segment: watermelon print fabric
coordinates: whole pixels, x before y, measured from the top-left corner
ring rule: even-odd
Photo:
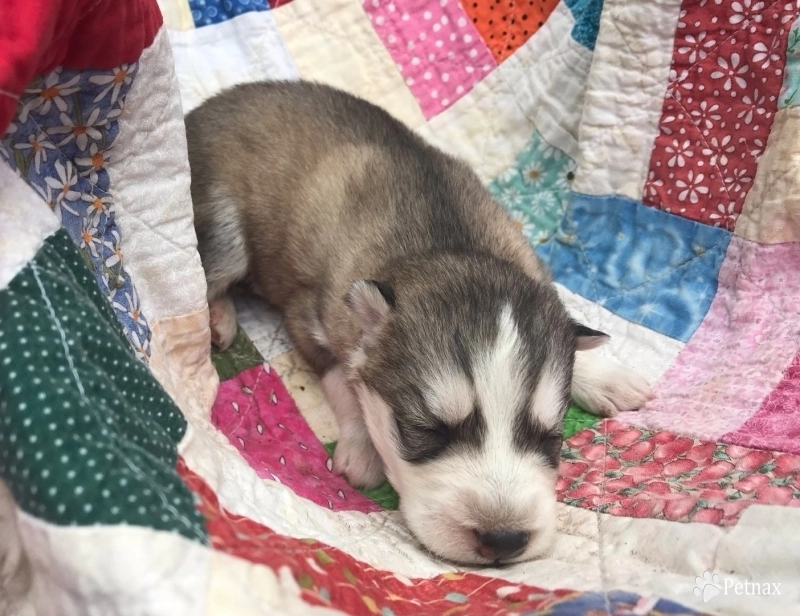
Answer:
[[[17,541],[0,543],[0,563],[27,563],[37,583],[25,589],[25,567],[0,566],[0,608],[16,615],[275,614],[290,616],[525,615],[798,614],[800,494],[800,151],[797,97],[799,0],[755,0],[645,3],[628,0],[131,0],[7,2],[9,23],[0,29],[0,479],[14,499],[0,489],[0,538],[8,527]],[[279,314],[252,296],[237,297],[239,331],[229,350],[210,352],[206,290],[194,235],[183,114],[225,88],[247,81],[302,78],[332,84],[379,104],[437,146],[469,162],[551,270],[558,292],[575,318],[612,336],[596,353],[651,380],[657,396],[641,410],[602,420],[573,405],[564,416],[561,461],[555,481],[559,533],[553,550],[538,561],[481,570],[442,561],[422,548],[403,523],[400,497],[389,483],[361,493],[332,471],[338,426],[316,376],[292,345]],[[735,594],[736,584],[768,585],[781,593]]]

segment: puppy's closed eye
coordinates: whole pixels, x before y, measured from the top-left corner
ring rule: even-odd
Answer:
[[[479,446],[485,430],[485,423],[479,409],[475,408],[466,418],[454,425],[450,425],[437,418],[431,418],[424,423],[404,422],[398,420],[398,428],[406,460],[413,463],[421,463],[433,460],[449,450],[458,446]]]

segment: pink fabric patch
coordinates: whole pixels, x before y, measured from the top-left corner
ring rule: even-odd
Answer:
[[[349,486],[345,480],[331,472],[332,461],[300,413],[278,375],[267,366],[258,365],[222,383],[212,411],[212,422],[231,442],[260,477],[274,480],[287,486],[300,496],[336,511],[354,510],[367,513],[382,510],[379,505]]]
[[[797,355],[777,388],[767,396],[757,413],[742,425],[737,431],[723,435],[722,441],[752,447],[782,451],[790,453],[800,454],[800,355]]]
[[[718,291],[703,322],[655,388],[657,398],[640,411],[624,415],[624,420],[652,428],[665,429],[717,441],[724,434],[738,430],[759,408],[766,397],[781,381],[784,372],[800,350],[800,244],[759,245],[733,236],[720,271]],[[774,423],[769,423],[772,438],[784,434],[784,429]],[[766,430],[768,424],[760,424]]]
[[[377,33],[383,41],[421,107],[426,118],[431,118],[448,107],[467,92],[497,65],[494,58],[457,0],[440,0],[436,2],[422,2],[418,0],[364,0],[364,6]]]

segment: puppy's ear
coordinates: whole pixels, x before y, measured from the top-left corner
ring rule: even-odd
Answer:
[[[386,284],[370,280],[359,280],[352,282],[344,299],[346,304],[357,317],[366,341],[371,341],[385,322],[395,304],[395,298],[393,290]]]
[[[573,329],[576,339],[576,349],[580,351],[593,349],[606,343],[610,338],[607,334],[590,328],[581,324],[573,320]]]

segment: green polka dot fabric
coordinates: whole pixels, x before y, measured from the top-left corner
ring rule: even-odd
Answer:
[[[143,363],[136,359],[107,300],[100,292],[88,267],[63,229],[47,240],[37,255],[0,294],[0,476],[8,484],[19,506],[25,511],[51,523],[66,525],[129,524],[176,532],[204,543],[207,537],[201,516],[194,507],[193,496],[176,473],[177,447],[187,428],[183,416]]]

